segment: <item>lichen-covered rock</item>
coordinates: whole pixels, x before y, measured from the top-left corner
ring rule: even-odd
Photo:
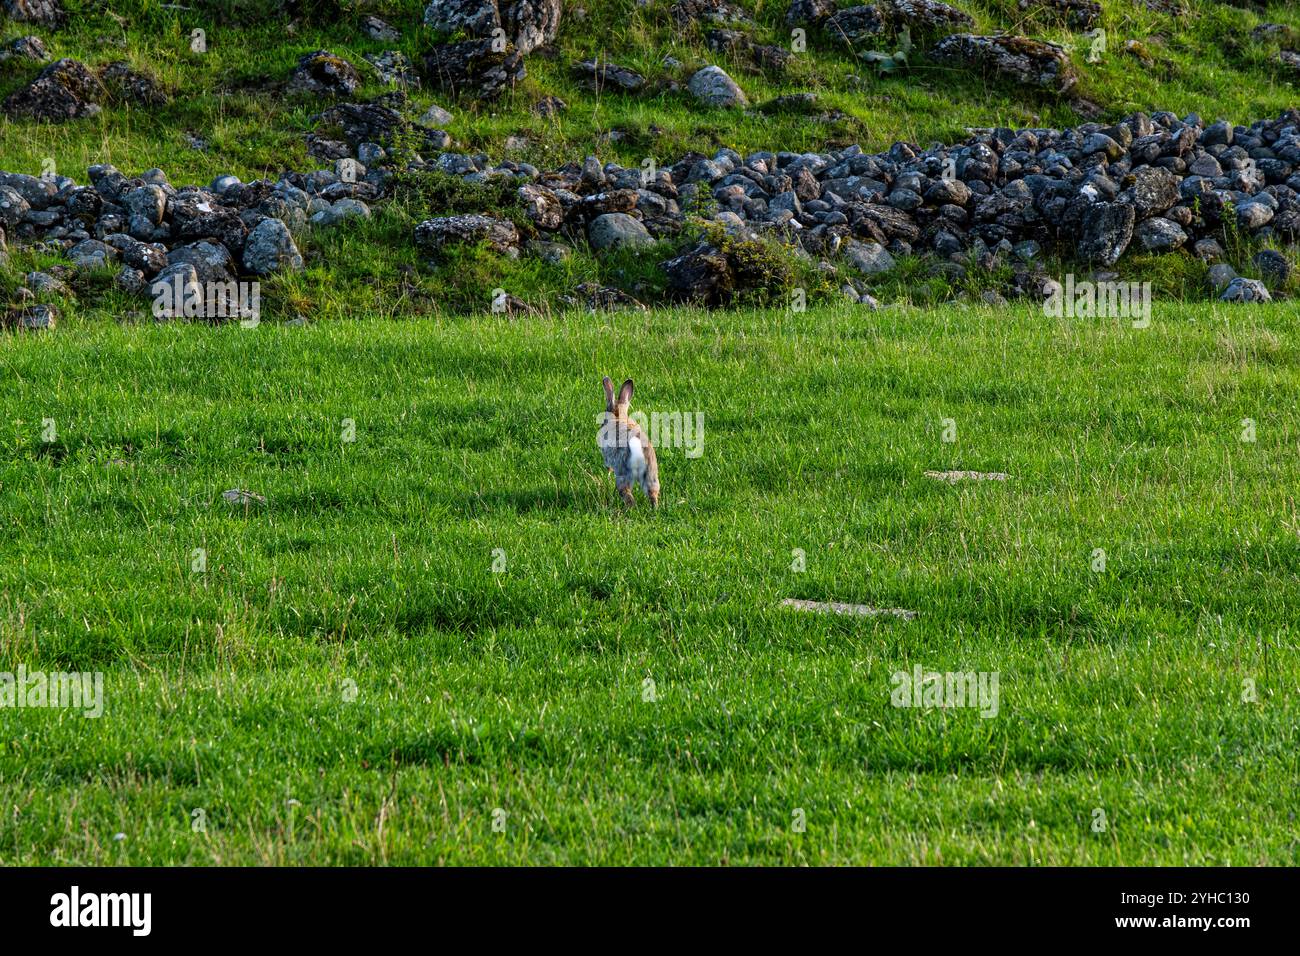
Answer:
[[[504,37],[522,55],[554,41],[558,34],[562,12],[562,0],[432,0],[424,10],[424,23],[439,33],[489,40],[499,28]]]
[[[476,37],[487,37],[501,25],[497,5],[493,0],[432,0],[425,8],[423,16],[424,23],[434,31],[450,35],[459,34]]]
[[[63,298],[73,298],[72,289],[61,279],[48,273],[39,271],[31,271],[24,276],[24,283],[38,298],[52,295]]]
[[[1170,252],[1183,246],[1187,240],[1187,235],[1178,224],[1162,217],[1154,217],[1141,222],[1137,228],[1137,235],[1140,243],[1146,251],[1156,253]]]
[[[760,69],[771,72],[778,72],[784,69],[793,55],[787,48],[773,45],[757,44],[741,31],[731,30],[709,30],[705,37],[705,42],[709,49],[715,52],[736,57],[744,57]]]
[[[93,72],[83,64],[70,58],[64,58],[44,68],[32,82],[12,93],[4,102],[4,111],[12,116],[21,116],[44,122],[59,122],[94,115],[100,112],[100,103],[105,93],[103,86]]]
[[[256,275],[265,275],[284,270],[297,271],[303,269],[304,261],[285,223],[276,218],[267,218],[258,223],[249,233],[245,244],[242,258],[245,270]]]
[[[400,32],[382,19],[373,15],[366,15],[361,22],[362,29],[370,39],[382,42],[395,42],[401,38]]]
[[[206,240],[176,247],[167,256],[169,266],[179,263],[187,263],[193,266],[200,281],[204,283],[222,283],[230,281],[237,270],[231,252],[221,243]],[[286,264],[284,268],[292,268],[291,264]],[[265,271],[277,271],[274,267]],[[266,220],[276,222],[279,220]]]
[[[31,207],[30,203],[15,189],[8,185],[0,184],[0,225],[11,229],[19,224],[27,214]]]
[[[523,55],[555,40],[558,35],[562,11],[562,0],[500,0],[498,7],[502,26],[507,37]]]
[[[846,257],[856,270],[865,275],[879,275],[890,271],[895,268],[896,262],[887,250],[876,241],[860,242],[851,240],[846,244],[845,251]]]
[[[526,214],[537,228],[544,231],[556,231],[564,224],[564,209],[559,199],[553,191],[543,186],[529,183],[517,189],[517,196],[524,209]]]
[[[479,214],[470,214],[429,219],[416,226],[414,237],[416,246],[423,254],[436,258],[447,245],[485,243],[496,252],[512,256],[517,254],[519,239],[518,230],[510,221]]]
[[[45,43],[38,36],[20,36],[0,46],[0,63],[11,59],[26,60],[38,62],[48,61],[50,57]]]
[[[745,23],[750,19],[741,8],[724,0],[675,0],[669,10],[669,17],[680,27],[688,27],[694,24],[721,25]]]
[[[526,74],[522,56],[514,45],[508,43],[501,48],[491,39],[437,45],[424,59],[425,72],[432,83],[456,95],[464,95],[490,101],[521,80]]]
[[[376,101],[363,103],[341,103],[334,105],[315,117],[317,142],[336,142],[329,137],[340,136],[344,145],[320,157],[332,160],[352,157],[367,143],[389,148],[400,134],[408,136],[423,149],[436,150],[445,149],[451,140],[444,131],[407,122],[395,109]]]
[[[1271,296],[1266,286],[1259,280],[1237,277],[1231,280],[1219,297],[1219,301],[1234,303],[1265,303],[1271,301]]]
[[[831,38],[855,43],[861,40],[879,36],[887,32],[888,26],[881,9],[876,6],[862,5],[839,10],[822,23],[825,33]]]
[[[104,269],[112,265],[116,261],[118,254],[114,248],[101,241],[93,239],[85,239],[75,245],[66,252],[66,257],[78,271],[94,271]]]
[[[389,50],[376,54],[368,53],[363,55],[363,59],[371,65],[382,82],[392,86],[416,88],[420,87],[420,79],[415,70],[414,64],[407,55],[397,50]]]
[[[60,0],[4,0],[3,8],[7,18],[15,21],[35,24],[57,29],[67,21],[67,14]]]
[[[689,81],[688,87],[693,96],[702,103],[709,106],[726,108],[748,105],[748,100],[743,90],[726,72],[716,65],[710,65],[696,72]]]
[[[905,30],[915,38],[930,37],[942,32],[969,29],[975,24],[973,18],[963,11],[938,0],[878,0],[871,4],[849,7],[837,11],[832,8],[832,14],[820,21],[824,33],[831,38],[855,43],[877,37],[897,34]],[[822,12],[818,8],[808,10],[809,14]],[[789,16],[793,16],[795,11],[792,6]]]
[[[354,94],[360,82],[360,77],[351,63],[335,54],[324,50],[317,50],[302,55],[290,77],[287,87],[289,91],[331,96],[348,97]]]
[[[1047,14],[1077,30],[1091,30],[1100,22],[1102,11],[1100,3],[1095,0],[1019,0],[1019,9],[1031,14],[1041,13]]]
[[[634,297],[616,288],[602,286],[593,282],[587,282],[575,287],[575,296],[560,296],[561,303],[570,307],[581,306],[592,312],[603,311],[622,311],[627,310],[644,311],[648,308]]]
[[[345,220],[354,218],[367,219],[371,217],[371,210],[365,203],[359,200],[348,198],[344,198],[336,201],[312,215],[311,221],[313,225],[321,227],[333,226]]]
[[[588,88],[596,91],[609,90],[617,90],[625,92],[634,92],[645,86],[647,80],[643,75],[629,68],[603,61],[589,60],[580,62],[573,67],[574,75]]]
[[[1260,273],[1266,283],[1275,288],[1285,285],[1294,271],[1292,264],[1286,255],[1276,249],[1264,249],[1256,253],[1252,258],[1252,263]]]
[[[1064,93],[1076,84],[1078,78],[1065,48],[1057,44],[1019,36],[987,36],[959,33],[943,37],[930,53],[938,61],[956,64],[997,74],[1027,85],[1057,93]]]
[[[701,243],[686,253],[666,261],[662,265],[668,281],[668,292],[673,298],[710,305],[723,304],[729,300],[735,288],[736,278],[731,264],[724,253],[712,245]]]
[[[628,214],[615,212],[602,214],[591,220],[588,227],[588,240],[593,249],[600,251],[651,245],[654,240],[641,222]]]
[[[1090,205],[1083,215],[1076,250],[1082,260],[1106,266],[1114,265],[1127,248],[1132,238],[1135,219],[1133,206],[1114,202],[1097,202]]]
[[[171,101],[171,96],[153,77],[132,69],[128,63],[119,61],[107,65],[99,72],[100,80],[110,96],[121,102],[132,105],[152,107],[164,105]]]
[[[1152,216],[1160,215],[1174,205],[1179,200],[1179,179],[1174,173],[1164,167],[1142,166],[1134,169],[1130,176],[1131,184],[1122,196],[1134,206],[1138,220],[1144,220]]]
[[[27,305],[11,309],[3,314],[3,326],[21,331],[47,331],[52,330],[57,326],[58,311],[53,305],[43,303]]]
[[[785,16],[785,22],[787,26],[795,27],[805,25],[819,25],[837,12],[837,5],[835,0],[792,0]]]
[[[942,31],[968,29],[974,26],[974,19],[964,11],[937,0],[879,0],[879,4],[890,27],[896,31],[906,28],[915,37],[930,36]]]
[[[129,214],[128,230],[132,236],[138,239],[146,239],[151,237],[154,231],[162,222],[167,203],[167,194],[160,186],[153,184],[145,184],[126,191],[120,199]]]

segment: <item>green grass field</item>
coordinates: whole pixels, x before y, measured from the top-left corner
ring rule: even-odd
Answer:
[[[1035,309],[681,311],[507,321],[491,316],[227,328],[80,323],[50,336],[0,336],[0,669],[104,670],[105,714],[94,720],[66,710],[0,708],[0,864],[700,863],[1297,864],[1300,513],[1296,506],[1300,318],[1293,306],[1157,306],[1150,329],[1114,320],[1051,320]],[[636,409],[703,413],[703,455],[660,448],[664,507],[623,511],[595,447],[601,373],[637,379]],[[891,673],[915,668],[1000,674],[999,713],[892,707]],[[778,606],[788,596],[915,609],[913,621],[806,614]],[[946,484],[925,478],[928,468],[1009,472],[1008,482]],[[266,505],[230,506],[221,494],[236,487],[266,495]]]

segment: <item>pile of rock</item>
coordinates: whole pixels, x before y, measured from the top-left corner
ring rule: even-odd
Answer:
[[[436,260],[450,244],[485,243],[502,255],[554,255],[567,244],[585,244],[598,253],[673,240],[693,220],[730,238],[677,252],[662,263],[674,296],[723,303],[763,271],[745,260],[742,245],[758,238],[775,239],[825,270],[865,278],[889,271],[899,255],[927,253],[944,274],[1006,262],[1014,268],[1013,293],[1044,296],[1051,286],[1041,267],[1042,250],[1050,245],[1090,265],[1108,269],[1128,252],[1166,253],[1185,248],[1211,263],[1225,255],[1216,238],[1228,232],[1285,245],[1300,240],[1300,110],[1244,127],[1165,112],[1135,114],[1114,125],[1091,123],[1068,129],[980,129],[959,144],[921,149],[902,142],[875,156],[855,146],[827,153],[778,152],[691,154],[666,167],[604,165],[594,157],[547,172],[524,163],[432,149],[446,144],[445,132],[426,130],[427,157],[415,156],[407,165],[482,183],[503,179],[514,186],[522,214],[515,223],[485,210],[481,214],[437,217],[419,223],[413,239],[425,256]],[[223,175],[205,187],[173,187],[159,169],[129,179],[111,166],[91,167],[89,184],[0,172],[0,241],[56,243],[76,269],[115,267],[120,287],[138,293],[160,280],[207,284],[303,266],[293,235],[310,221],[320,226],[369,213],[368,203],[381,198],[395,170],[393,153],[380,142],[407,122],[393,105],[341,103],[327,111],[341,131],[338,148],[355,155],[338,159],[333,168],[245,184]],[[1265,285],[1238,278],[1221,262],[1214,280],[1228,300],[1255,301],[1268,297]],[[1287,282],[1292,267],[1285,256],[1271,251],[1255,264],[1274,286]],[[843,286],[856,299],[866,291],[860,280]],[[595,290],[593,300],[613,299],[612,290]]]
[[[1300,236],[1300,111],[1246,127],[1165,112],[1137,113],[1112,126],[1092,123],[1069,129],[979,129],[961,144],[920,149],[900,142],[883,154],[869,155],[856,146],[830,153],[759,152],[744,156],[725,148],[710,157],[696,153],[657,171],[600,164],[595,158],[545,174],[522,164],[489,165],[485,158],[442,154],[437,166],[476,181],[503,176],[519,179],[518,196],[536,232],[543,237],[585,240],[596,250],[642,244],[679,234],[690,208],[709,208],[712,221],[735,238],[774,237],[813,257],[830,259],[844,252],[857,273],[887,271],[897,254],[930,253],[952,269],[1010,259],[1025,274],[1020,291],[1045,291],[1031,276],[1042,247],[1053,245],[1086,263],[1110,268],[1130,249],[1159,254],[1187,247],[1208,261],[1224,255],[1215,238],[1230,230],[1260,240],[1294,243]],[[442,244],[477,237],[491,230],[486,215],[471,237],[434,219],[420,226],[420,246],[433,255]],[[514,255],[524,237],[514,227],[496,234],[495,244]],[[700,258],[677,264],[698,271]]]
[[[352,160],[344,160],[335,170],[321,169],[305,175],[288,173],[275,182],[260,180],[244,184],[230,174],[217,177],[207,186],[173,186],[161,170],[153,169],[131,179],[109,164],[89,168],[90,186],[62,176],[41,177],[0,172],[0,251],[6,238],[61,251],[74,271],[115,269],[117,286],[132,294],[150,294],[159,282],[201,302],[237,278],[303,268],[304,262],[293,236],[309,223],[325,227],[346,218],[371,215],[365,199],[379,198],[386,174],[369,171]],[[66,285],[54,275],[38,272],[27,275],[24,288],[36,296],[69,294]],[[210,317],[231,318],[207,304],[196,313]]]
[[[558,34],[562,9],[561,0],[432,0],[424,10],[424,23],[436,33],[448,37],[465,38],[437,44],[424,59],[425,74],[432,83],[453,93],[463,93],[487,100],[494,99],[525,76],[523,57],[535,49],[553,41]]]
[[[169,101],[171,95],[151,77],[132,69],[124,62],[113,62],[95,71],[75,59],[63,58],[45,67],[30,83],[16,90],[5,99],[2,109],[11,116],[32,119],[42,122],[60,122],[99,114],[105,101],[112,100],[127,105],[156,107]],[[40,59],[46,56],[43,44],[34,37],[18,39],[5,48],[16,55],[31,59]]]

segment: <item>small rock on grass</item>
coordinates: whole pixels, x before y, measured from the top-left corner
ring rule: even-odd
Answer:
[[[53,330],[57,325],[58,312],[56,308],[48,304],[32,304],[12,310],[3,317],[3,325],[22,331],[46,331]]]
[[[905,620],[915,619],[918,612],[901,608],[879,608],[866,605],[835,602],[825,602],[788,598],[781,601],[781,606],[809,612],[873,617],[890,616]]]
[[[421,125],[432,128],[441,129],[453,122],[454,117],[450,112],[437,104],[432,104],[421,116],[418,121]]]
[[[1236,303],[1263,303],[1271,301],[1271,297],[1266,286],[1260,280],[1238,277],[1231,280],[1220,296],[1220,301]]]
[[[222,493],[223,500],[233,505],[265,505],[267,501],[266,497],[258,493],[242,489],[230,489]]]
[[[937,471],[928,470],[923,473],[929,478],[955,484],[960,481],[968,480],[977,481],[1007,481],[1009,477],[1008,473],[994,472],[984,472],[965,470]]]

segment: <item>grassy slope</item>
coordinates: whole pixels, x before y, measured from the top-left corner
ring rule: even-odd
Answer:
[[[719,59],[705,48],[699,31],[683,35],[666,16],[670,1],[600,0],[581,21],[572,2],[555,51],[529,56],[527,81],[496,104],[453,100],[431,89],[414,95],[417,110],[436,100],[457,114],[449,130],[462,149],[554,167],[592,152],[633,167],[649,156],[666,163],[690,150],[819,149],[856,142],[877,151],[900,139],[921,143],[959,139],[967,126],[1069,124],[1080,121],[1069,102],[915,58],[912,72],[878,80],[848,49],[814,37],[808,53],[797,55],[784,78],[747,72],[743,64],[724,61],[757,102],[782,93],[816,90],[823,108],[841,110],[848,118],[828,125],[800,117],[699,109],[685,92],[635,96],[587,93],[573,82],[570,64],[599,54],[638,68],[654,81],[685,80],[693,68]],[[171,106],[149,110],[109,108],[98,118],[54,127],[0,118],[4,169],[40,173],[51,160],[57,169],[83,180],[88,164],[110,161],[132,174],[159,165],[178,183],[205,182],[226,171],[248,178],[321,165],[306,155],[303,137],[323,103],[308,97],[285,99],[280,88],[300,53],[323,46],[346,56],[371,80],[364,95],[383,92],[360,56],[392,45],[369,40],[355,26],[359,12],[330,25],[308,20],[290,36],[279,22],[257,27],[228,26],[212,15],[163,9],[153,0],[114,2],[117,18],[78,0],[69,0],[78,13],[69,30],[47,36],[54,56],[75,55],[95,65],[124,57],[178,91]],[[1165,108],[1247,123],[1297,105],[1294,77],[1271,59],[1277,48],[1249,41],[1250,28],[1266,20],[1300,26],[1300,13],[1289,3],[1273,3],[1262,13],[1202,0],[1192,0],[1196,16],[1172,19],[1130,2],[1105,1],[1108,51],[1097,64],[1086,63],[1087,38],[1042,19],[1028,19],[1012,0],[959,0],[984,30],[1015,29],[1069,44],[1083,78],[1079,92],[1115,119],[1135,109]],[[580,253],[565,267],[481,257],[416,272],[410,229],[421,218],[453,210],[418,201],[393,204],[377,220],[299,237],[311,266],[306,274],[269,282],[264,301],[270,319],[381,312],[475,311],[488,308],[492,289],[501,287],[547,310],[579,282],[593,280],[638,292],[636,281],[654,274],[662,249],[611,262]],[[1204,268],[1184,253],[1158,266],[1135,257],[1124,264],[1143,280],[1175,272],[1163,293],[1205,295]],[[431,39],[420,25],[420,2],[367,4],[403,30],[402,48],[415,59]],[[783,0],[741,0],[758,24],[747,31],[760,41],[787,43]],[[139,306],[103,292],[104,281],[83,298],[90,313],[119,319]],[[544,94],[559,94],[572,108],[555,121],[535,116],[529,106]],[[37,66],[9,63],[0,78],[2,96],[35,74]],[[1123,50],[1125,40],[1138,39],[1158,62],[1147,68]],[[209,53],[191,54],[188,33],[198,25],[207,31]],[[8,284],[39,261],[17,255]],[[207,152],[186,147],[187,131],[209,140]],[[507,155],[506,138],[524,136],[527,146]],[[684,63],[676,72],[660,65],[666,54]],[[7,38],[30,30],[10,23],[2,28]],[[617,128],[626,138],[602,143],[602,135]],[[1233,264],[1251,275],[1247,254]]]
[[[1291,798],[1299,776],[1295,612],[1300,596],[1294,487],[1300,358],[1294,309],[1159,307],[1149,330],[1003,310],[676,313],[504,323],[488,319],[318,324],[304,328],[120,327],[111,323],[1,343],[0,666],[106,668],[109,711],[98,722],[53,711],[0,711],[0,862],[740,862],[1299,863]],[[601,371],[638,378],[638,408],[705,412],[705,456],[662,450],[665,510],[622,514],[593,448]],[[889,673],[914,666],[1001,672],[1000,716],[891,708]],[[911,623],[802,616],[774,607],[786,595],[918,608]],[[925,468],[1008,470],[1010,483],[948,487],[922,478]],[[267,509],[231,510],[219,497],[234,486],[267,494]],[[40,418],[56,420],[58,443],[39,442]],[[208,549],[207,574],[189,571],[193,548]],[[1242,418],[1258,421],[1257,443],[1238,441]],[[958,442],[941,442],[943,417],[957,420]],[[1258,682],[1259,703],[1241,702],[1243,679]],[[341,419],[356,420],[357,442],[340,442]],[[1088,567],[1095,547],[1109,553],[1105,574]],[[194,808],[207,811],[207,834],[190,831]],[[807,552],[807,571],[790,571],[792,548]],[[504,835],[490,829],[496,807],[509,812]],[[807,833],[791,832],[794,809],[807,811]],[[641,701],[645,678],[656,681],[658,702]],[[491,573],[494,548],[505,550],[506,572]],[[1092,832],[1093,809],[1106,811],[1108,830]]]
[[[828,138],[881,151],[898,139],[921,143],[960,138],[966,126],[1048,124],[1069,125],[1078,121],[1068,102],[919,60],[909,74],[878,79],[846,47],[813,36],[808,53],[796,55],[785,78],[748,74],[744,65],[726,60],[756,102],[784,93],[812,90],[857,121],[828,129],[799,117],[769,117],[698,109],[685,92],[646,96],[588,93],[574,82],[567,67],[578,59],[602,55],[638,69],[653,80],[680,79],[719,57],[705,49],[701,33],[681,33],[667,15],[669,0],[566,3],[566,21],[553,52],[532,55],[525,84],[496,103],[455,102],[432,89],[416,95],[417,106],[437,101],[458,115],[448,131],[466,148],[502,157],[506,136],[523,133],[533,144],[518,157],[540,164],[559,164],[591,151],[600,133],[621,128],[632,138],[601,150],[602,156],[636,166],[647,154],[671,161],[686,150],[825,148]],[[126,0],[112,5],[125,24],[76,0],[68,3],[81,11],[70,30],[47,36],[54,56],[74,55],[94,64],[125,58],[181,92],[171,106],[154,110],[106,110],[102,117],[57,128],[3,119],[7,167],[39,173],[47,156],[79,177],[90,163],[110,161],[131,172],[162,165],[177,181],[205,181],[224,171],[247,177],[312,166],[301,139],[319,102],[303,96],[287,106],[276,88],[302,52],[324,46],[351,59],[371,81],[368,93],[383,92],[360,55],[395,46],[365,37],[355,25],[359,12],[331,26],[307,21],[290,36],[279,23],[256,27],[225,26],[210,15],[162,9],[150,0]],[[1105,1],[1108,51],[1097,64],[1086,63],[1088,39],[1043,19],[1030,19],[1010,0],[959,0],[959,6],[976,16],[979,30],[1015,29],[1068,44],[1084,79],[1079,92],[1117,118],[1130,110],[1163,108],[1248,122],[1296,105],[1294,78],[1269,58],[1275,49],[1250,42],[1249,30],[1263,21],[1300,26],[1300,14],[1288,3],[1272,3],[1262,14],[1205,0],[1191,0],[1198,15],[1180,20],[1150,12],[1136,3]],[[421,2],[365,4],[364,10],[382,13],[404,32],[399,47],[416,59],[431,37],[420,24]],[[739,0],[758,23],[747,31],[759,41],[788,45],[784,1]],[[533,116],[527,108],[543,94],[559,94],[572,108],[556,122]],[[1151,70],[1121,49],[1127,39],[1139,39],[1159,61]],[[38,68],[11,66],[0,92],[6,94]],[[207,30],[209,52],[191,54],[188,32],[196,26]],[[185,130],[201,134],[213,143],[208,153],[185,147]],[[677,72],[660,64],[665,54],[684,62]],[[31,31],[8,23],[5,37]],[[581,5],[589,11],[582,21],[573,10]]]

